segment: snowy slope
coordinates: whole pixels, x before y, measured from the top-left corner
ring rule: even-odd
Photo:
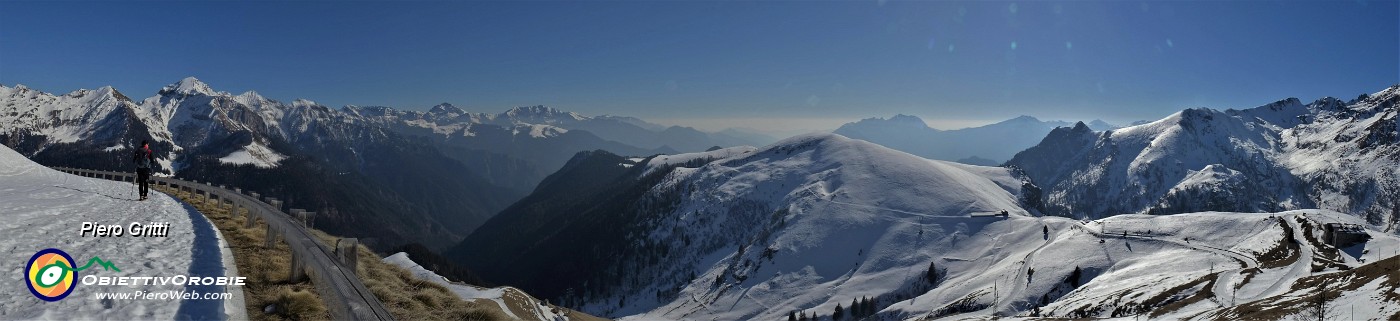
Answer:
[[[962,234],[998,219],[969,217],[975,214],[1009,211],[1015,216],[1025,215],[1011,191],[962,165],[930,160],[830,133],[794,137],[756,151],[714,151],[715,156],[727,156],[698,167],[675,167],[644,199],[664,199],[668,194],[680,197],[671,209],[646,218],[636,242],[671,246],[673,255],[628,276],[639,284],[610,299],[593,301],[583,309],[614,316],[650,312],[640,318],[708,318],[731,319],[775,318],[789,310],[777,307],[819,304],[843,292],[869,294],[871,288],[897,288],[907,281],[910,267],[926,266],[931,253],[920,252],[921,236],[942,233]],[[694,154],[650,160],[659,163],[697,159]]]
[[[1299,301],[1245,308],[1309,293],[1310,278],[1341,275],[1358,268],[1371,269],[1382,266],[1362,264],[1390,257],[1400,246],[1400,238],[1375,230],[1368,231],[1372,239],[1351,251],[1341,251],[1319,242],[1319,224],[1339,222],[1365,224],[1354,217],[1335,212],[1310,210],[1267,214],[1227,213],[1196,213],[1167,216],[1123,215],[1085,223],[1062,218],[1016,218],[988,226],[986,234],[972,236],[964,245],[948,248],[938,263],[948,268],[949,277],[933,290],[887,307],[880,314],[887,319],[961,319],[992,316],[1115,317],[1137,316],[1164,319],[1213,319],[1221,315],[1254,316],[1262,310],[1290,314],[1300,307]],[[1333,284],[1338,288],[1355,288],[1329,303],[1332,307],[1355,308],[1358,316],[1390,316],[1400,311],[1400,298],[1385,296],[1384,291],[1394,291],[1395,284],[1368,289],[1361,286],[1376,281],[1374,276],[1357,284]],[[1069,277],[1076,267],[1082,270],[1077,289]],[[970,312],[960,313],[953,303],[970,302]]]
[[[8,148],[0,147],[0,221],[0,234],[6,235],[3,242],[9,275],[23,275],[24,263],[37,251],[47,248],[57,248],[66,252],[82,264],[95,257],[111,262],[120,272],[94,267],[80,272],[79,276],[148,277],[183,275],[203,277],[226,276],[218,231],[200,213],[164,194],[152,192],[150,201],[137,202],[131,188],[132,184],[79,177],[54,171],[34,163]],[[203,286],[110,286],[78,284],[68,297],[57,302],[44,302],[29,293],[18,277],[10,286],[0,287],[0,314],[6,319],[220,319],[226,313],[242,312],[241,303],[230,308],[238,311],[226,311],[222,300],[99,300],[94,297],[100,292],[166,291],[233,292],[241,298],[241,287]],[[169,237],[78,237],[82,222],[128,225],[134,222],[170,222]]]
[[[702,164],[715,160],[735,157],[754,152],[758,149],[750,146],[739,146],[702,152],[678,154],[674,155],[658,155],[650,159],[643,165],[645,169],[643,176],[653,172],[671,167],[684,165],[693,162],[698,162]],[[639,157],[636,161],[641,161]]]
[[[261,168],[268,168],[275,167],[279,161],[285,158],[285,156],[277,153],[269,148],[260,144],[253,142],[239,150],[218,159],[221,163],[236,165],[251,165]]]

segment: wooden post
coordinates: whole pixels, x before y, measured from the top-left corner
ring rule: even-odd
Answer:
[[[351,271],[356,271],[357,267],[357,248],[358,240],[355,238],[339,238],[335,245],[335,253],[345,266]]]
[[[257,207],[249,207],[247,216],[245,218],[245,223],[244,228],[251,228],[255,227],[257,216],[259,216],[254,213],[261,210]]]
[[[306,278],[305,267],[305,259],[294,249],[292,252],[291,268],[288,281],[294,283],[299,282]]]
[[[266,225],[265,241],[264,246],[266,248],[270,248],[274,246],[279,234],[274,227],[276,225],[269,222]]]
[[[309,212],[302,209],[290,209],[290,215],[295,219],[304,227],[312,227],[314,222],[315,212]]]
[[[316,212],[305,211],[302,213],[303,217],[303,225],[309,228],[314,228],[314,223],[316,216]]]
[[[232,218],[236,219],[242,215],[242,209],[241,202],[237,201],[233,199],[228,199],[232,213]]]
[[[303,227],[307,227],[306,220],[306,211],[303,209],[299,209],[295,208],[289,210],[289,215],[294,219]]]

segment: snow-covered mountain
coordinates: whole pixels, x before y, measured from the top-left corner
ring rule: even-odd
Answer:
[[[865,140],[927,158],[971,163],[979,165],[996,165],[1012,157],[1015,153],[1034,145],[1054,128],[1072,125],[1072,123],[1061,121],[1043,121],[1031,116],[1022,116],[989,125],[952,130],[942,130],[931,128],[919,117],[901,114],[888,118],[869,118],[843,125],[833,132],[852,138]],[[1100,120],[1093,120],[1089,126],[1100,131],[1116,128]]]
[[[1043,192],[1042,203],[1045,213],[1076,217],[1100,217],[1121,213],[1171,214],[1210,210],[1253,212],[1269,212],[1294,209],[1321,208],[1360,216],[1393,232],[1400,217],[1400,136],[1395,125],[1400,101],[1400,85],[1345,102],[1331,97],[1305,104],[1292,98],[1245,110],[1188,109],[1154,122],[1108,131],[1096,131],[1082,124],[1055,129],[1039,144],[1018,154],[1006,164],[1021,170]]]
[[[580,153],[532,194],[500,213],[448,254],[492,281],[507,283],[593,314],[639,320],[724,320],[783,319],[795,311],[829,320],[839,304],[848,314],[852,303],[872,308],[859,311],[878,320],[957,318],[997,315],[1075,317],[1151,316],[1161,318],[1212,318],[1255,313],[1267,302],[1269,311],[1296,311],[1319,279],[1330,279],[1342,298],[1329,302],[1334,308],[1355,305],[1359,315],[1392,315],[1400,301],[1383,293],[1396,289],[1392,277],[1344,271],[1381,271],[1377,264],[1400,247],[1400,239],[1353,217],[1329,211],[1298,211],[1268,214],[1200,213],[1169,216],[1129,215],[1088,222],[1059,217],[1037,217],[1025,207],[1037,191],[1011,169],[965,165],[924,158],[833,134],[797,136],[763,148],[737,147],[706,152],[632,159],[603,152]],[[1327,223],[1349,224],[1368,240],[1334,247],[1323,234]]]
[[[132,171],[131,150],[142,140],[151,140],[158,159],[157,171],[188,179],[233,185],[286,200],[289,208],[304,208],[326,214],[318,227],[338,234],[362,237],[376,246],[390,247],[413,241],[438,247],[455,242],[524,191],[491,185],[479,172],[449,158],[429,144],[417,142],[352,114],[344,113],[307,100],[284,102],[272,100],[250,91],[239,95],[217,91],[192,76],[164,87],[156,95],[137,102],[109,87],[57,96],[20,86],[0,88],[0,141],[44,165]]]

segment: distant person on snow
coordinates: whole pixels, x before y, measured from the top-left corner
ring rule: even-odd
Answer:
[[[149,184],[152,164],[154,161],[153,153],[150,148],[148,141],[143,140],[140,148],[137,149],[133,159],[136,164],[137,170],[137,183],[139,186],[139,200],[143,201],[148,199]]]

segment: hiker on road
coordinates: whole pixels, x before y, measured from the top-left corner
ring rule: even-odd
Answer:
[[[148,199],[149,184],[152,165],[154,161],[153,153],[150,148],[148,141],[143,140],[140,148],[137,149],[133,159],[136,164],[137,170],[137,183],[139,186],[139,200],[143,201]]]

